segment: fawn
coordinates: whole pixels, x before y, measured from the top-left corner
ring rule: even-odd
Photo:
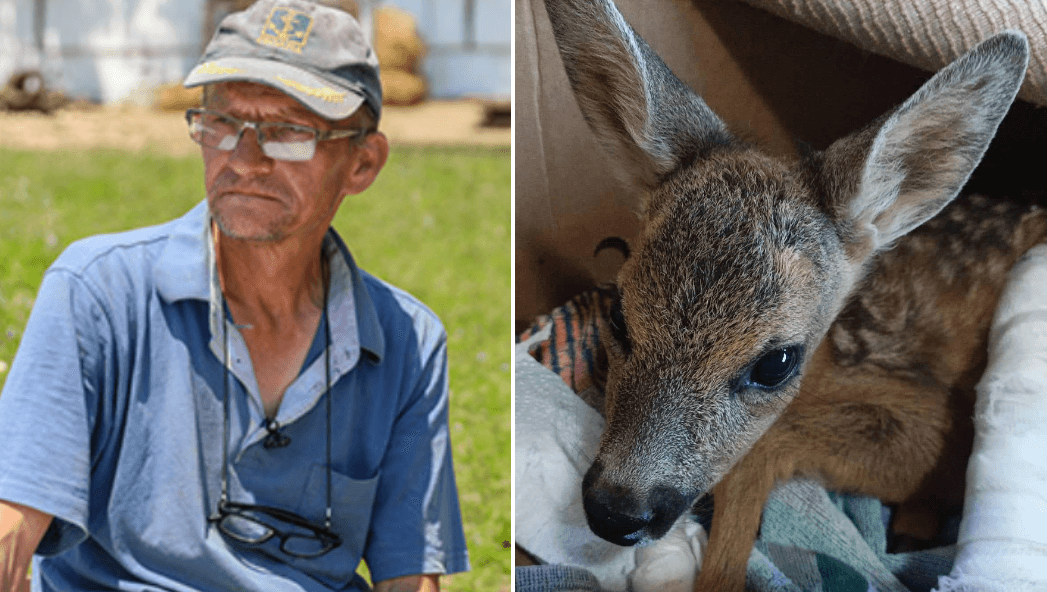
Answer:
[[[966,461],[971,449],[974,387],[985,366],[988,328],[1007,271],[1028,248],[1047,239],[1047,211],[966,194],[954,201],[983,154],[1015,97],[1026,70],[1029,46],[1021,32],[1005,32],[988,39],[936,74],[909,99],[862,130],[791,162],[769,158],[735,137],[702,100],[678,80],[608,0],[547,0],[546,7],[571,85],[588,124],[628,181],[643,189],[642,230],[617,278],[619,297],[601,332],[609,363],[603,411],[608,422],[595,459],[583,482],[583,502],[591,530],[620,546],[657,539],[707,491],[716,499],[709,548],[696,582],[697,591],[743,591],[747,562],[759,527],[762,507],[775,482],[800,474],[818,477],[830,488],[873,495],[889,503],[904,503],[898,517],[943,503],[962,505]]]

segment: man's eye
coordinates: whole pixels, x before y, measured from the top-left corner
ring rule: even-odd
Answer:
[[[226,115],[215,113],[205,113],[202,119],[211,124],[224,125],[235,125],[235,120]]]
[[[305,142],[309,142],[316,138],[315,134],[312,130],[292,125],[276,125],[272,126],[268,126],[265,131],[267,137],[273,141],[290,143]]]
[[[201,131],[214,134],[223,134],[236,133],[238,130],[238,124],[233,120],[225,117],[214,115],[201,118],[200,123]]]

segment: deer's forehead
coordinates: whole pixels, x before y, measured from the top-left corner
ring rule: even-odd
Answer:
[[[828,219],[813,206],[806,203],[781,199],[745,200],[751,203],[725,204],[700,199],[691,201],[682,200],[672,207],[664,208],[647,221],[638,241],[628,275],[639,276],[643,283],[657,288],[656,293],[664,297],[680,298],[690,291],[701,293],[731,289],[754,304],[774,305],[783,287],[793,285],[795,276],[809,278],[827,270],[838,248],[835,233]]]
[[[830,218],[820,207],[813,191],[806,184],[803,174],[763,155],[743,151],[700,161],[674,175],[654,191],[647,203],[641,241],[672,256],[694,258],[696,251],[705,252],[711,249],[766,253],[777,247],[800,246],[818,240],[825,234]]]
[[[631,332],[639,342],[661,343],[678,348],[714,349],[731,358],[759,350],[765,342],[802,336],[826,305],[823,296],[831,277],[833,245],[817,221],[796,211],[733,216],[667,217],[654,232],[647,233],[618,277]]]
[[[637,339],[667,340],[669,334],[677,346],[697,347],[714,342],[718,347],[733,339],[739,351],[755,346],[737,335],[755,335],[758,342],[771,332],[790,332],[811,319],[811,303],[820,304],[819,291],[828,278],[838,247],[830,219],[819,208],[812,192],[804,185],[803,175],[782,163],[757,152],[741,150],[712,155],[677,172],[652,194],[636,249],[619,276],[624,308]]]
[[[652,192],[648,205],[653,216],[660,210],[694,206],[697,201],[705,202],[704,207],[736,212],[765,208],[775,204],[784,205],[791,202],[808,203],[813,202],[813,193],[807,183],[808,175],[806,169],[798,163],[785,162],[748,148],[728,148],[700,158],[677,170]]]

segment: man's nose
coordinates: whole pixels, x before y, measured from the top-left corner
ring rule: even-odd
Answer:
[[[273,159],[267,156],[262,149],[259,139],[258,131],[252,128],[245,128],[229,157],[229,166],[238,174],[242,176],[252,174],[267,173],[272,169]]]

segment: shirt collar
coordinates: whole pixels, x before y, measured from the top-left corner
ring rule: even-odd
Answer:
[[[161,297],[170,302],[186,299],[194,299],[208,302],[211,331],[214,337],[221,337],[220,289],[215,262],[209,211],[205,199],[182,217],[172,222],[166,245],[154,267],[157,289]],[[378,363],[384,355],[384,338],[378,316],[366,284],[347,247],[335,230],[331,227],[325,236],[324,246],[331,262],[331,285],[329,295],[329,322],[336,343],[352,344],[358,340],[350,338],[356,333],[361,349],[366,352],[370,361]]]

